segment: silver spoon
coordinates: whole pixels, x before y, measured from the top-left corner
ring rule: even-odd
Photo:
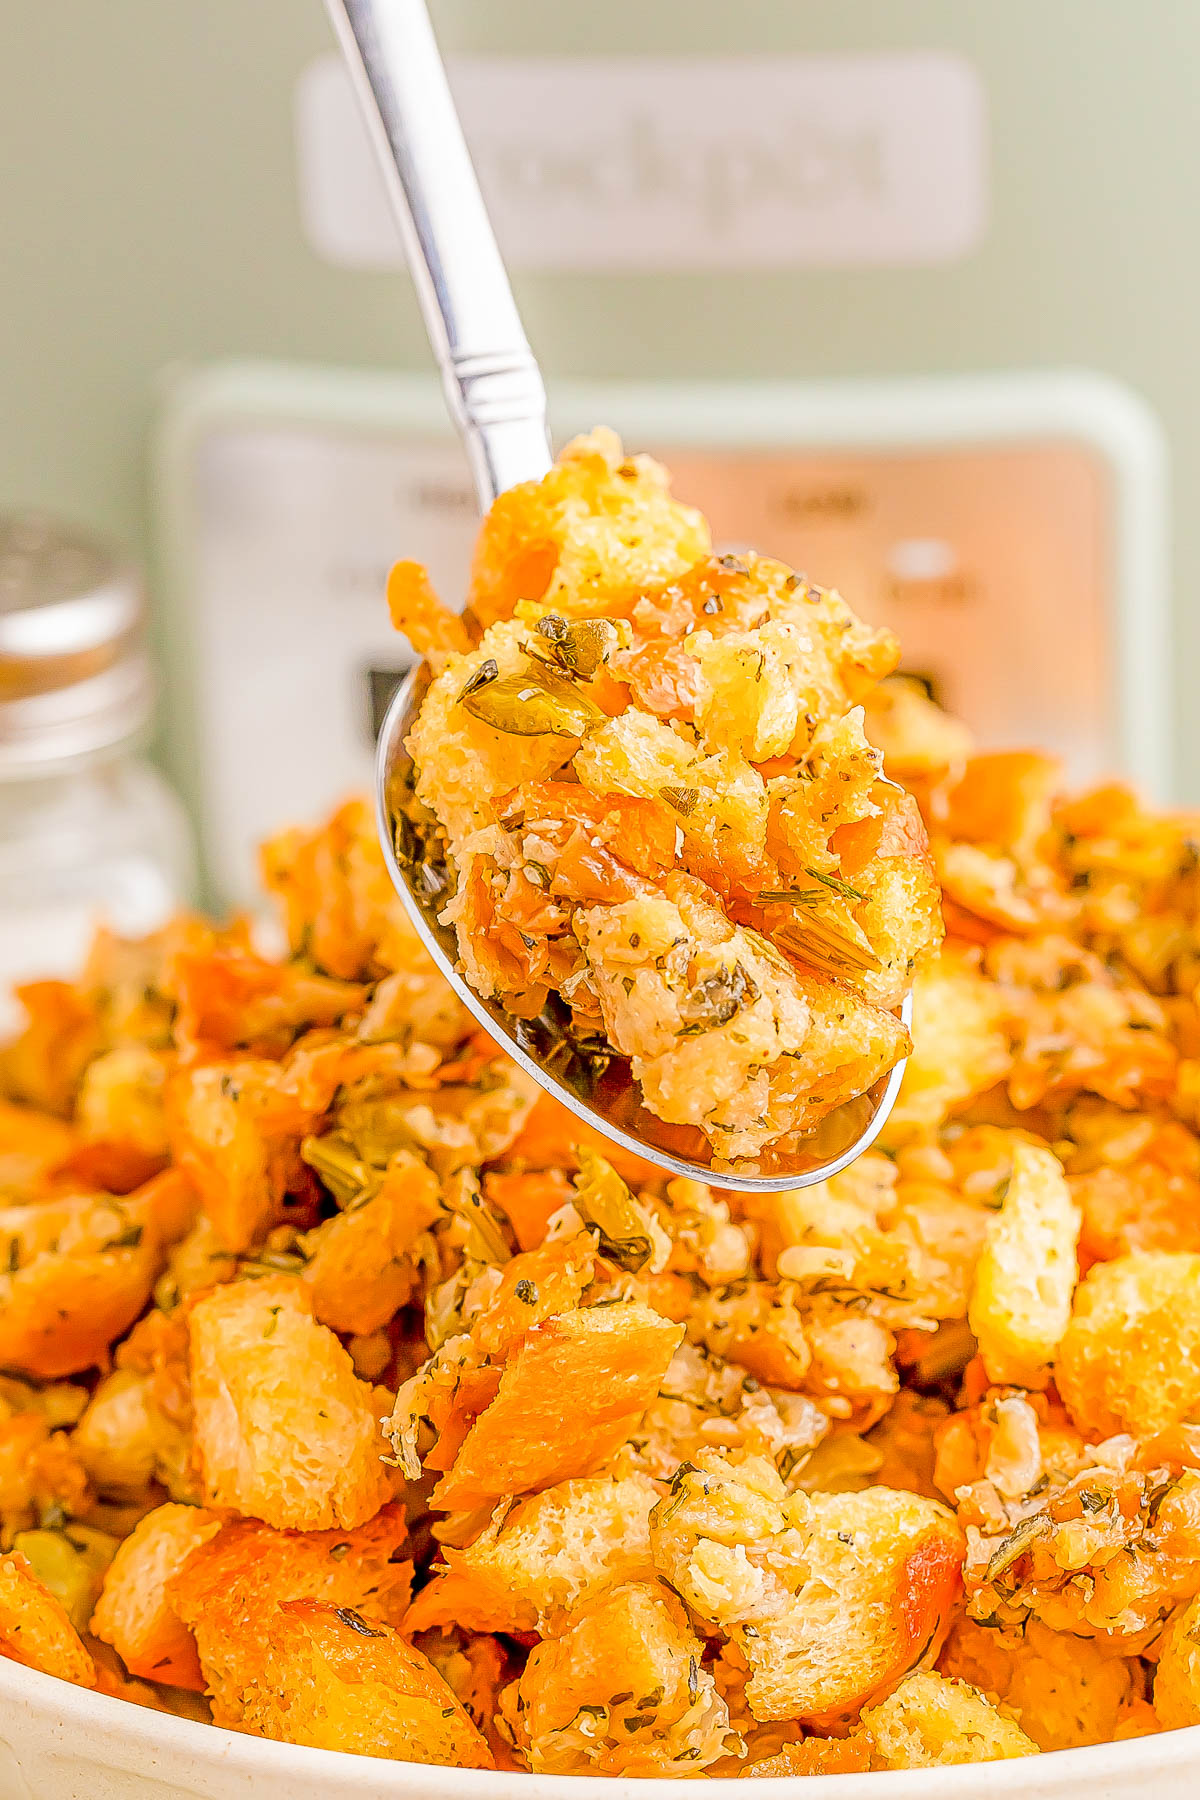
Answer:
[[[544,386],[525,336],[468,153],[423,0],[326,0],[384,173],[450,410],[464,441],[481,509],[517,482],[541,478],[551,466]],[[662,1122],[641,1106],[626,1064],[601,1045],[574,1038],[565,1007],[553,1003],[537,1021],[520,1021],[470,989],[458,971],[456,936],[437,917],[453,886],[436,841],[418,839],[409,817],[415,774],[405,746],[431,677],[421,664],[400,684],[382,724],[376,763],[376,822],[391,878],[423,943],[443,976],[479,1023],[518,1064],[582,1122],[663,1170],[745,1192],[807,1186],[839,1172],[872,1144],[888,1118],[904,1072],[902,1062],[862,1097],[836,1110],[814,1132],[763,1152],[755,1162],[715,1166],[701,1133]],[[906,1025],[911,1021],[911,998],[901,1010]]]

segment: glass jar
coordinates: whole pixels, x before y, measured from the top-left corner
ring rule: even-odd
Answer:
[[[20,1017],[9,995],[14,981],[77,973],[94,928],[103,921],[123,936],[154,931],[177,907],[193,899],[195,868],[190,828],[183,807],[171,788],[141,754],[155,699],[153,676],[144,645],[142,589],[133,571],[92,536],[39,515],[0,515],[0,1036]]]

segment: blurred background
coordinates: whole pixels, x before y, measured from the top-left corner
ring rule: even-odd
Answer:
[[[1200,716],[1185,701],[1200,651],[1200,526],[1188,501],[1200,477],[1200,364],[1195,347],[1198,8],[1133,0],[790,0],[432,1],[434,18],[561,434],[604,419],[679,465],[678,490],[709,507],[722,542],[751,541],[842,587],[858,610],[901,629],[911,671],[972,721],[986,742],[1053,744],[1080,779],[1124,770],[1165,798],[1200,800]],[[154,748],[199,832],[206,892],[225,901],[249,894],[258,832],[317,809],[368,772],[371,722],[405,658],[385,629],[379,582],[391,556],[422,557],[451,594],[465,571],[473,520],[460,460],[443,422],[423,331],[319,0],[62,1],[0,8],[0,509],[18,524],[0,561],[0,614],[43,603],[51,563],[63,588],[104,585],[77,547],[60,561],[46,513],[115,540],[147,575],[152,649],[162,689]],[[153,843],[184,828],[130,794]],[[191,882],[185,849],[175,849],[167,881]]]

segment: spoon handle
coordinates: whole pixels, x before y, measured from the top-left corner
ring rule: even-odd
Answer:
[[[464,442],[482,509],[511,485],[543,476],[551,464],[543,381],[527,341],[470,159],[424,0],[325,0],[349,66],[401,230],[408,261],[450,409]]]

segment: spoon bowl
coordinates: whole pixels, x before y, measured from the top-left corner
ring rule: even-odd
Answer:
[[[554,1000],[535,1020],[520,1019],[470,988],[459,970],[455,931],[439,917],[456,886],[440,834],[423,827],[414,792],[415,769],[406,742],[432,678],[427,663],[413,669],[394,694],[381,728],[376,761],[376,813],[378,832],[391,879],[422,942],[441,973],[481,1026],[541,1087],[582,1121],[615,1143],[670,1173],[749,1193],[807,1186],[838,1173],[872,1144],[889,1116],[904,1072],[901,1062],[862,1096],[834,1110],[815,1130],[770,1144],[756,1159],[731,1165],[714,1158],[706,1139],[694,1128],[666,1123],[643,1107],[627,1061],[602,1042],[580,1039],[572,1030],[568,1008]],[[911,996],[900,1013],[907,1026],[911,1019]]]

